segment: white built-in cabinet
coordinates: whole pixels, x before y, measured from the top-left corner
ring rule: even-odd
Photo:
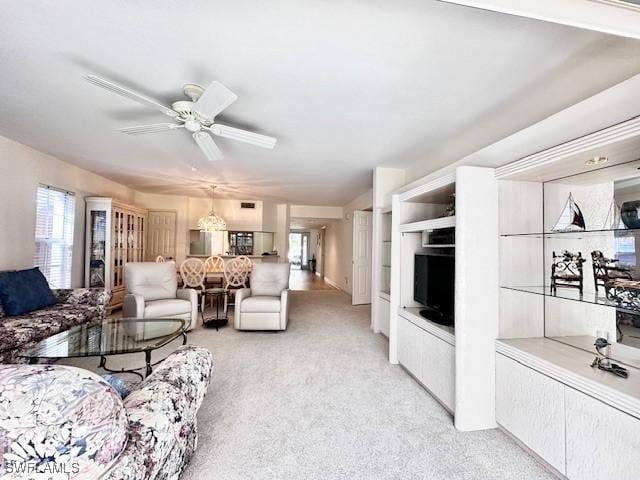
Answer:
[[[529,449],[558,472],[571,480],[637,480],[640,476],[640,419],[636,416],[640,409],[640,382],[637,378],[626,380],[590,368],[591,355],[550,339],[537,338],[497,341],[496,366],[496,419],[499,425],[519,440]]]
[[[456,428],[463,431],[495,428],[494,381],[494,344],[498,331],[498,244],[497,185],[492,168],[462,166],[439,176],[431,176],[401,189],[392,195],[391,240],[391,285],[389,329],[389,358],[392,363],[398,363],[453,414]],[[455,327],[442,326],[420,316],[421,305],[414,300],[414,256],[426,248],[435,249],[455,255]],[[439,245],[428,243],[429,232],[455,228],[455,244]],[[446,215],[455,195],[455,215]]]
[[[569,387],[565,387],[566,457],[566,476],[570,479],[591,479],[636,480],[640,478],[640,420],[607,405],[596,399]]]
[[[418,315],[419,308],[412,308],[402,311],[398,319],[398,347],[399,363],[437,399],[448,410],[453,413],[455,406],[455,338],[453,334],[453,328],[436,325]]]
[[[565,470],[565,458],[564,385],[527,367],[501,354],[496,354],[496,422],[521,441],[532,451],[561,473]]]

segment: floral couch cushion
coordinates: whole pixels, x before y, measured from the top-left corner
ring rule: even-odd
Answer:
[[[20,471],[48,473],[59,472],[71,473],[70,478],[83,479],[97,479],[108,469],[126,446],[128,435],[128,418],[123,404],[118,394],[96,374],[73,367],[36,365],[0,365],[0,454],[2,458],[0,473],[11,478],[23,478],[10,475]]]
[[[196,415],[206,393],[213,369],[213,358],[211,353],[204,348],[188,345],[179,348],[164,361],[158,367],[145,381],[124,400],[130,423],[130,437],[126,448],[106,478],[112,480],[177,479],[193,454],[197,445],[197,434]]]
[[[205,396],[213,370],[212,354],[203,348],[188,345],[179,348],[158,366],[123,402],[115,391],[98,376],[87,371],[71,367],[35,365],[0,365],[0,478],[25,478],[11,474],[11,469],[25,462],[42,472],[52,471],[53,466],[67,465],[68,479],[73,480],[177,480],[196,449],[197,443],[197,412]]]
[[[77,325],[104,319],[106,314],[106,306],[111,298],[109,292],[103,289],[81,289],[72,289],[52,290],[58,302],[52,306],[17,316],[5,316],[0,319],[0,363],[17,363],[21,361],[17,354],[23,349],[27,348],[48,337]]]

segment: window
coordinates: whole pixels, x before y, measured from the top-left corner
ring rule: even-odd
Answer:
[[[35,266],[39,267],[52,288],[70,288],[71,281],[72,252],[74,231],[75,199],[74,193],[61,190],[45,185],[40,185],[37,190],[35,245],[33,262]]]
[[[229,232],[229,244],[230,248],[229,251],[231,255],[253,255],[253,232]]]

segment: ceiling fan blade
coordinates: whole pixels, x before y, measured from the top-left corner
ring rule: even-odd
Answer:
[[[160,111],[171,117],[175,117],[179,116],[176,112],[152,99],[113,82],[101,78],[91,74],[85,76],[87,81],[95,85],[122,96],[142,104]]]
[[[238,99],[238,97],[226,87],[217,81],[213,81],[196,102],[194,107],[195,111],[206,118],[211,120]]]
[[[118,129],[120,133],[132,135],[139,135],[164,132],[177,129],[184,128],[184,125],[169,123],[160,123],[158,124],[140,125],[138,126],[126,127]]]
[[[222,153],[209,134],[203,131],[199,131],[192,134],[195,141],[201,149],[209,161],[217,161],[223,159],[223,155]]]
[[[240,141],[262,147],[272,149],[275,145],[278,139],[268,136],[259,134],[236,128],[218,124],[213,124],[209,129],[214,134],[222,137]]]

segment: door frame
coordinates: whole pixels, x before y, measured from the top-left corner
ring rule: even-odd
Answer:
[[[300,246],[301,244],[300,253],[301,261],[300,270],[308,270],[308,262],[306,266],[303,263],[303,247],[304,243],[303,239],[305,236],[307,240],[306,245],[306,254],[307,260],[309,260],[310,248],[309,241],[310,243],[310,232],[302,230],[289,230],[289,235],[293,234],[301,236]],[[289,241],[289,247],[287,259],[290,263],[289,256],[292,252],[291,247],[290,237],[288,237]]]

